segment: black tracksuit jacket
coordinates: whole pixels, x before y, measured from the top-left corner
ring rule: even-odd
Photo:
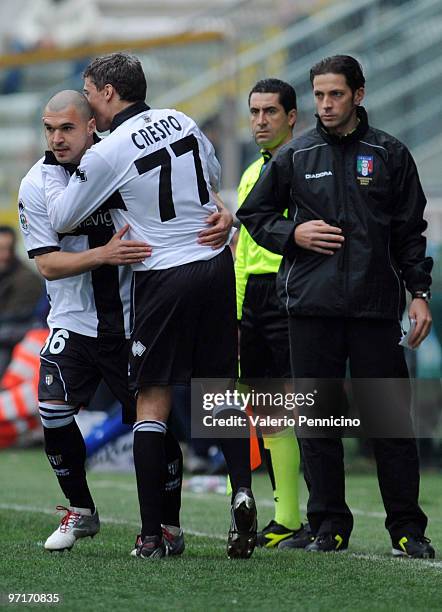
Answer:
[[[414,161],[406,147],[392,136],[369,126],[365,108],[358,107],[359,123],[355,131],[344,137],[330,135],[319,120],[316,128],[284,145],[272,160],[237,213],[238,217],[258,244],[284,256],[278,275],[278,293],[289,315],[327,317],[356,317],[401,320],[405,304],[405,285],[410,292],[428,289],[431,283],[432,258],[425,257],[426,241],[422,234],[428,224],[422,219],[426,202]],[[341,229],[345,238],[344,246],[331,256],[300,248],[295,244],[293,234],[296,226],[311,220],[322,220]],[[282,213],[288,208],[288,219]]]

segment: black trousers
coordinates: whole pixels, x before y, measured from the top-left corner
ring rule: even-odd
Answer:
[[[290,378],[290,351],[287,314],[281,311],[281,305],[276,295],[276,274],[270,273],[259,275],[250,275],[246,287],[241,323],[240,349],[241,379],[278,378]]]
[[[301,317],[289,317],[289,328],[293,377],[298,378],[345,379],[347,358],[352,378],[409,378],[402,347],[397,346],[401,336],[399,323],[390,320]],[[424,533],[427,523],[427,518],[418,505],[419,487],[419,467],[416,440],[411,436],[402,438],[376,438],[372,439],[380,489],[386,513],[385,525],[393,540],[407,534],[419,535]],[[341,437],[305,438],[300,439],[304,461],[306,481],[309,487],[308,518],[314,534],[329,532],[336,533],[349,537],[353,526],[353,518],[345,499],[345,483],[343,447]],[[409,395],[399,398],[402,403],[401,421],[406,420],[412,433]],[[379,396],[376,406],[371,398],[370,405],[363,406],[365,398],[361,398],[361,412],[383,410],[383,398]]]

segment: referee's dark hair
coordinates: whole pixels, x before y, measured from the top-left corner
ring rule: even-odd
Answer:
[[[336,55],[334,56],[326,57],[312,67],[310,71],[310,80],[313,87],[313,81],[316,76],[331,73],[344,75],[348,86],[350,87],[353,93],[358,89],[365,86],[365,78],[360,63],[353,57],[346,55]]]
[[[128,53],[121,52],[117,52],[99,57],[94,60],[88,65],[83,74],[83,78],[89,78],[95,85],[98,91],[104,90],[105,85],[109,84],[113,86],[122,100],[130,102],[144,101],[146,97],[147,87],[146,79],[139,59],[135,56]]]
[[[287,114],[292,110],[297,108],[297,102],[295,89],[288,83],[276,78],[267,78],[257,82],[249,93],[248,102],[250,106],[250,99],[253,93],[275,93],[279,94],[279,101]]]

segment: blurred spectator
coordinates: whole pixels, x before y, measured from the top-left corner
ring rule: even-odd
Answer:
[[[8,51],[15,53],[44,49],[61,49],[84,45],[97,39],[100,21],[100,13],[94,0],[29,0],[22,10],[14,28],[12,28]],[[23,74],[22,69],[16,67],[7,72],[3,85],[3,94],[14,93],[21,89]],[[75,61],[72,66],[73,75],[81,73],[87,62],[87,57],[85,60]]]
[[[15,254],[16,236],[14,229],[9,226],[0,226],[0,377],[10,360],[12,351],[16,343],[20,341],[26,332],[33,325],[33,315],[43,293],[43,285],[39,276],[20,261]]]

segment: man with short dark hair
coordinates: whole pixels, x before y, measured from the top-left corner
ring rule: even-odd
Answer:
[[[134,426],[134,454],[142,527],[136,542],[136,553],[139,558],[157,559],[166,555],[166,548],[161,527],[164,483],[166,473],[165,444],[166,423],[171,407],[171,384],[189,384],[191,376],[202,378],[235,378],[237,365],[234,275],[232,258],[223,232],[212,248],[207,247],[207,236],[202,238],[201,233],[217,209],[215,198],[211,192],[219,190],[219,165],[212,146],[191,118],[173,109],[151,109],[145,104],[146,81],[139,59],[124,53],[116,53],[94,60],[85,71],[84,92],[93,108],[99,131],[110,129],[109,136],[85,153],[76,174],[65,188],[57,168],[46,166],[43,171],[48,212],[56,231],[68,231],[99,207],[111,193],[118,191],[121,200],[119,208],[110,212],[118,228],[129,223],[128,237],[148,242],[153,248],[149,262],[134,265],[133,300],[134,319],[131,337],[130,370],[130,386],[137,394],[137,421]],[[232,521],[228,539],[228,557],[248,557],[252,554],[256,538],[256,507],[250,487],[249,444],[247,439],[223,439],[221,444],[228,465],[232,486]],[[211,229],[213,239],[218,234]]]
[[[83,153],[98,140],[94,132],[95,124],[91,107],[83,95],[74,90],[64,90],[54,95],[46,104],[43,121],[49,151],[31,169],[22,181],[19,194],[19,212],[21,229],[29,257],[35,259],[38,269],[46,280],[51,307],[48,319],[50,335],[42,351],[39,390],[39,406],[45,440],[46,453],[69,504],[58,528],[45,542],[45,548],[52,551],[72,548],[78,538],[96,534],[99,528],[98,514],[87,483],[85,471],[85,444],[74,417],[81,407],[87,406],[101,379],[105,380],[115,396],[123,405],[123,422],[133,423],[135,416],[135,398],[128,388],[127,373],[131,271],[127,264],[144,260],[152,251],[145,242],[124,240],[128,226],[116,232],[108,209],[121,203],[118,194],[112,194],[103,206],[68,233],[60,234],[54,231],[47,214],[41,171],[43,163],[56,165],[66,183],[75,172]],[[168,528],[173,529],[179,518],[182,469],[182,453],[173,435],[168,429],[165,441],[169,475],[166,484],[168,503],[162,519],[169,554],[179,554],[183,547],[183,537],[171,537]]]
[[[83,95],[73,90],[65,90],[54,95],[47,103],[43,113],[43,123],[49,151],[29,171],[21,182],[19,193],[19,217],[21,230],[29,258],[35,260],[38,269],[44,278],[51,308],[48,317],[49,335],[40,355],[39,411],[43,427],[46,454],[62,491],[69,501],[69,507],[59,506],[65,513],[58,528],[45,541],[45,550],[56,551],[72,548],[78,538],[96,535],[100,526],[98,514],[88,486],[85,471],[86,448],[75,418],[80,408],[88,405],[101,380],[105,380],[123,407],[123,422],[132,423],[135,416],[135,401],[127,385],[127,364],[131,273],[129,267],[119,265],[142,260],[151,253],[146,243],[122,240],[127,228],[116,233],[108,209],[112,204],[112,198],[95,214],[67,233],[57,233],[51,225],[47,213],[41,170],[44,162],[57,165],[67,183],[85,150],[93,144],[95,124],[90,106]]]
[[[278,291],[289,312],[292,369],[294,377],[319,381],[317,407],[322,408],[332,403],[332,396],[320,390],[332,389],[340,401],[341,383],[321,379],[344,379],[348,358],[352,378],[405,379],[399,387],[405,393],[389,397],[378,393],[375,406],[360,394],[358,404],[366,422],[376,415],[378,421],[393,408],[400,417],[397,426],[405,432],[402,437],[377,437],[372,440],[380,487],[387,514],[386,523],[393,545],[393,554],[419,558],[434,557],[434,550],[425,536],[427,518],[418,505],[419,465],[409,410],[408,374],[401,341],[401,319],[405,304],[405,286],[413,297],[407,313],[416,326],[409,339],[410,347],[416,348],[429,332],[431,324],[429,306],[432,259],[426,257],[423,213],[426,202],[413,159],[405,146],[391,136],[370,126],[362,103],[365,80],[359,63],[351,56],[334,56],[317,63],[310,72],[318,119],[317,127],[282,148],[238,212],[238,216],[259,244],[284,256],[278,279]],[[316,539],[305,550],[323,552],[347,549],[354,519],[345,501],[342,437],[334,433],[324,438],[302,438],[302,450],[309,486],[308,519]],[[286,219],[282,213],[288,206],[289,214]]]
[[[291,378],[288,329],[288,316],[276,295],[276,276],[282,257],[259,246],[250,235],[245,227],[241,227],[237,244],[235,264],[237,299],[237,314],[240,331],[240,359],[241,379],[255,388],[266,384],[265,379]],[[298,485],[300,456],[298,444],[293,428],[261,427],[265,459],[272,484],[275,506],[275,517],[258,533],[258,545],[268,548],[278,547],[279,543],[288,538],[300,549],[310,542],[308,531],[301,523],[299,512]],[[252,134],[261,151],[261,156],[248,167],[243,174],[238,189],[238,205],[242,204],[271,159],[283,145],[291,140],[297,112],[296,93],[290,84],[275,78],[267,78],[257,82],[250,91],[248,101]]]

